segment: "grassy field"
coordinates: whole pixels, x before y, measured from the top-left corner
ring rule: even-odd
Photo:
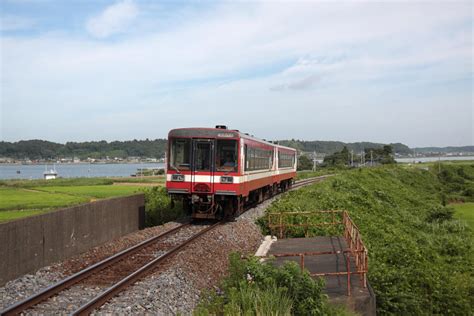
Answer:
[[[455,217],[466,222],[469,226],[474,232],[474,203],[472,202],[467,202],[469,203],[465,203],[451,204],[451,205],[455,210]]]
[[[4,211],[0,211],[0,222],[4,222],[22,218],[25,217],[41,214],[51,211],[50,209],[43,209],[41,210],[22,210]]]
[[[0,187],[10,187],[25,188],[57,186],[80,186],[103,185],[110,185],[114,183],[149,183],[164,184],[165,180],[165,176],[157,176],[153,177],[128,177],[106,178],[62,178],[51,180],[36,179],[34,180],[0,180]]]
[[[0,211],[11,210],[18,210],[54,208],[72,205],[87,202],[87,198],[77,196],[73,196],[65,194],[53,194],[46,192],[33,191],[28,189],[0,187],[0,194],[2,197],[0,201]]]
[[[59,194],[65,194],[73,196],[84,197],[89,199],[96,198],[102,199],[107,198],[130,195],[140,192],[140,186],[125,186],[103,185],[93,185],[91,186],[68,186],[36,187],[35,190],[52,193]]]
[[[137,178],[80,178],[45,180],[4,180],[0,181],[0,221],[6,221],[38,214],[56,209],[93,201],[93,200],[131,195],[143,191],[143,187],[155,184],[162,186],[166,180],[164,176],[157,177]],[[121,185],[112,185],[117,182]],[[144,182],[144,186],[139,185]]]

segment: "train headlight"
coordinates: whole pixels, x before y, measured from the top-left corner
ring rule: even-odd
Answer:
[[[173,174],[172,177],[172,179],[170,180],[178,182],[183,182],[185,178],[185,176],[181,174]]]
[[[221,181],[219,182],[224,183],[233,183],[233,177],[231,176],[221,176]]]

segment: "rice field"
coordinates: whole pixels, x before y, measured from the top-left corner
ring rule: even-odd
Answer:
[[[16,219],[39,214],[61,208],[80,204],[102,199],[132,195],[141,192],[144,187],[151,185],[164,185],[164,177],[155,177],[152,179],[121,178],[118,185],[113,185],[116,179],[106,178],[86,178],[46,180],[6,180],[0,181],[0,222],[3,222]]]

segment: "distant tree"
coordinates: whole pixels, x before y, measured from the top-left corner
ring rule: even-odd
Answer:
[[[349,165],[350,163],[350,153],[347,147],[345,145],[342,150],[339,152],[334,153],[330,155],[325,156],[323,163],[328,166],[340,166]]]
[[[313,163],[311,159],[305,155],[303,155],[298,158],[297,170],[299,171],[304,170],[311,170],[313,167]]]
[[[370,161],[372,156],[372,158],[375,163],[386,164],[392,164],[396,163],[396,162],[393,156],[393,149],[391,145],[384,145],[383,148],[366,148],[365,151],[365,159],[366,161]]]

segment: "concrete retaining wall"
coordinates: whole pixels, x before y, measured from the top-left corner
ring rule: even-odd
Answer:
[[[143,227],[144,215],[144,194],[98,201],[14,221],[0,224],[0,285],[21,275],[32,272],[44,266],[84,252],[93,247],[113,239],[138,230]]]

